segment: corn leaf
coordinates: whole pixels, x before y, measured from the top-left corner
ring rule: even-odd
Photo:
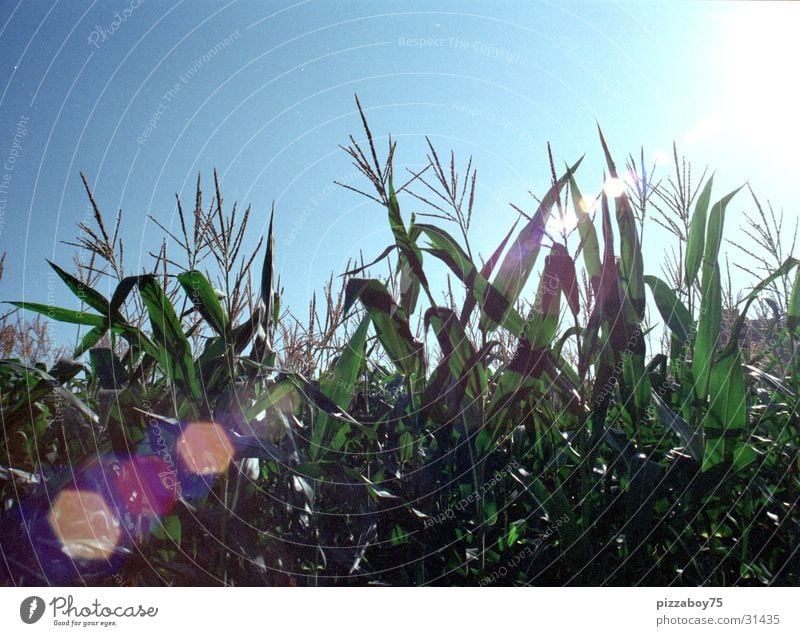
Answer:
[[[692,369],[696,384],[695,388],[697,396],[702,402],[707,396],[713,358],[719,339],[722,320],[722,297],[720,273],[717,261],[723,233],[725,212],[728,203],[741,188],[737,188],[714,204],[709,216],[702,267],[702,294],[697,334],[693,355]]]
[[[102,339],[108,329],[108,320],[103,325],[93,328],[86,333],[77,347],[73,352],[72,357],[75,359],[79,358],[84,353],[93,347]]]
[[[104,327],[107,323],[107,318],[100,315],[37,303],[14,301],[10,304],[25,310],[36,312],[56,321],[89,326],[94,327]]]
[[[183,383],[191,396],[197,400],[202,400],[202,388],[196,373],[191,353],[191,348],[174,309],[153,275],[139,276],[138,287],[149,316],[153,333],[153,339],[157,349],[157,358],[163,370],[172,381]]]
[[[694,429],[679,415],[672,411],[656,391],[652,391],[652,396],[656,407],[656,411],[659,417],[680,439],[688,453],[699,463],[703,462],[704,450],[704,444],[702,428],[700,427]]]
[[[269,408],[274,406],[289,395],[291,400],[291,396],[297,392],[296,386],[289,380],[281,380],[270,386],[267,386],[259,396],[255,398],[251,404],[242,410],[245,420],[251,421]]]
[[[703,421],[703,430],[706,438],[702,469],[706,471],[718,464],[733,462],[734,452],[743,440],[742,435],[746,428],[747,421],[746,402],[746,387],[741,358],[738,348],[734,348],[723,358],[717,361],[711,369],[709,391],[710,401],[708,411]]]
[[[494,269],[502,254],[520,219],[517,218],[508,232],[490,257],[484,264],[480,271],[480,275],[488,281],[490,278]],[[469,317],[473,310],[477,302],[473,291],[469,286],[466,290],[466,295],[460,316],[462,326],[466,326],[469,321]]]
[[[204,274],[195,270],[178,274],[178,280],[195,308],[210,326],[220,335],[225,335],[228,325],[228,318],[213,288]]]
[[[589,214],[584,208],[583,200],[581,192],[574,177],[570,176],[570,190],[573,202],[574,213],[578,221],[577,226],[580,238],[580,243],[587,275],[594,290],[597,294],[601,273],[600,249],[596,230]]]
[[[500,325],[517,335],[522,332],[523,320],[517,311],[499,291],[482,276],[471,260],[454,239],[445,231],[437,227],[423,224],[417,225],[426,235],[430,241],[431,247],[425,250],[444,262],[474,295],[482,312],[482,317],[490,324],[495,326]]]
[[[334,367],[331,375],[321,381],[321,391],[337,406],[344,410],[348,409],[354,394],[354,389],[358,376],[359,371],[364,361],[366,336],[370,323],[370,316],[365,316],[342,351]],[[329,423],[329,418],[327,414],[322,412],[316,422],[312,433],[311,454],[315,460],[323,455],[325,450],[327,428]]]
[[[796,332],[800,324],[800,268],[796,273],[788,305],[787,318],[787,327],[790,332]]]
[[[383,283],[374,279],[351,279],[347,284],[345,292],[345,312],[347,312],[356,300],[360,300],[371,317],[381,344],[399,371],[411,379],[420,379],[424,377],[424,360],[422,344],[413,337],[404,311],[394,301]]]
[[[690,224],[688,234],[685,261],[685,279],[687,288],[691,288],[695,281],[701,265],[704,249],[707,214],[714,177],[712,175],[706,183],[698,199]]]
[[[581,162],[582,157],[560,178],[551,187],[545,195],[532,218],[521,230],[502,262],[493,282],[494,286],[505,299],[509,305],[513,305],[517,300],[532,271],[541,248],[545,232],[545,227],[549,216],[564,186],[577,169]],[[491,330],[497,321],[484,321],[481,327],[486,330]]]
[[[62,269],[54,263],[48,260],[47,262],[75,295],[84,303],[104,316],[111,318],[111,310],[109,301],[103,295],[91,288],[86,284]],[[114,317],[121,320],[121,316]]]
[[[615,201],[616,218],[619,229],[620,239],[620,269],[623,286],[633,306],[638,320],[642,319],[644,315],[645,305],[642,252],[636,227],[636,219],[627,195],[624,191]],[[618,178],[618,174],[602,131],[598,126],[601,142],[611,177]]]
[[[700,315],[692,360],[692,370],[695,381],[695,392],[699,400],[704,401],[708,394],[708,387],[714,353],[718,343],[722,318],[722,296],[719,270],[715,268],[708,273],[704,275]]]
[[[474,400],[479,396],[487,393],[488,389],[486,373],[482,365],[475,363],[475,351],[457,317],[452,310],[442,307],[430,307],[424,317],[425,328],[432,326],[453,379],[457,383],[464,385],[468,397]]]
[[[403,273],[405,282],[400,291],[406,295],[405,309],[409,316],[413,312],[420,284],[430,298],[427,279],[422,264],[422,255],[420,250],[405,227],[392,181],[390,179],[389,186],[388,213],[390,225],[397,245],[400,251],[401,257],[399,264],[404,269]],[[416,293],[413,293],[416,285]]]
[[[671,288],[662,280],[654,276],[646,275],[643,280],[650,286],[657,309],[673,335],[681,344],[686,344],[692,330],[693,322],[690,313]]]

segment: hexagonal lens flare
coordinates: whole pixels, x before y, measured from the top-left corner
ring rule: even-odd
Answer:
[[[119,544],[121,536],[120,520],[101,494],[89,490],[65,489],[58,494],[48,516],[49,524],[60,543],[63,553],[73,559],[97,560],[110,558]]]
[[[224,428],[214,422],[195,422],[187,425],[181,433],[176,445],[176,452],[186,471],[195,475],[201,475],[205,476],[218,475],[226,471],[234,455],[234,448]]]

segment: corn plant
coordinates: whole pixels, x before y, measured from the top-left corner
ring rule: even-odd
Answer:
[[[204,209],[199,184],[192,223],[187,224],[179,201],[180,235],[162,227],[187,255],[180,266],[162,243],[153,273],[125,276],[115,232],[96,231],[100,259],[117,282],[110,298],[54,263],[51,267],[82,303],[80,310],[17,302],[16,306],[87,328],[69,361],[40,369],[9,360],[0,362],[7,466],[0,478],[32,494],[5,511],[3,549],[12,582],[106,581],[115,574],[138,584],[383,584],[432,585],[797,583],[798,513],[797,356],[783,378],[759,367],[739,345],[751,305],[776,286],[787,291],[782,338],[793,348],[800,331],[800,276],[795,258],[787,256],[743,297],[727,328],[719,261],[726,210],[737,191],[712,203],[713,176],[694,190],[678,180],[680,220],[674,228],[682,244],[667,280],[644,272],[642,226],[658,190],[640,170],[633,193],[583,195],[578,184],[581,158],[557,173],[549,150],[551,186],[532,211],[524,210],[489,257],[479,265],[470,237],[477,176],[470,159],[463,174],[428,142],[428,167],[396,182],[394,140],[382,155],[359,102],[363,140],[351,136],[347,152],[369,187],[344,186],[370,198],[387,218],[393,240],[371,264],[347,268],[338,297],[330,280],[324,321],[313,301],[307,326],[280,309],[280,285],[273,274],[274,230],[270,220],[258,291],[249,292],[251,256],[240,256],[244,232],[234,209],[225,216],[217,180],[212,205]],[[63,490],[106,500],[118,534],[88,548],[84,536],[66,536],[47,505]],[[430,260],[441,262],[450,272],[444,303],[431,281]],[[551,237],[547,220],[571,210],[576,226]],[[621,178],[602,131],[600,145],[610,179]],[[664,351],[648,351],[657,328],[667,335]],[[388,261],[388,277],[370,276],[372,266]],[[209,253],[219,275],[200,269]],[[648,302],[658,311],[660,326],[648,318]],[[420,208],[408,216],[400,209],[408,200]],[[25,536],[44,536],[37,549]]]

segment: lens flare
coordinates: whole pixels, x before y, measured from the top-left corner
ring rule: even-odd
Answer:
[[[652,154],[652,162],[657,166],[667,165],[670,161],[670,157],[668,153],[662,150],[659,150]]]
[[[59,493],[49,513],[48,520],[53,531],[61,544],[62,552],[72,559],[84,559],[88,560],[107,559],[112,556],[120,541],[121,533],[119,520],[107,503],[103,496],[96,492],[76,489],[65,489]]]
[[[585,195],[581,197],[579,202],[579,206],[582,211],[587,214],[591,214],[594,213],[597,207],[597,198],[592,195]]]
[[[182,432],[176,444],[177,454],[187,472],[197,475],[217,475],[226,471],[234,455],[234,448],[225,430],[220,426],[212,422],[195,422],[186,426]]]
[[[558,214],[558,210],[554,210],[550,216],[546,224],[547,231],[552,234],[568,234],[577,227],[578,220],[572,208],[564,209],[562,216]]]
[[[611,177],[607,179],[603,187],[605,194],[609,197],[613,198],[620,197],[625,191],[626,186],[623,180]]]
[[[162,458],[155,456],[137,456],[125,461],[113,463],[114,484],[125,509],[133,514],[151,518],[167,514],[174,508],[180,491],[180,486],[176,472]]]

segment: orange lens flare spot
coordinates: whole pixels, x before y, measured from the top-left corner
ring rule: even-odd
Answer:
[[[621,196],[625,191],[626,187],[624,181],[618,178],[612,178],[607,179],[603,187],[603,190],[608,197],[615,198]]]
[[[234,450],[226,432],[222,427],[214,423],[205,423],[200,422],[190,424],[184,429],[176,445],[177,453],[187,471],[197,475],[216,475],[225,472],[233,458]]]
[[[119,520],[103,497],[96,492],[69,489],[61,491],[52,506],[48,520],[55,534],[61,543],[63,552],[72,559],[106,559],[111,557],[120,540],[121,532]]]

